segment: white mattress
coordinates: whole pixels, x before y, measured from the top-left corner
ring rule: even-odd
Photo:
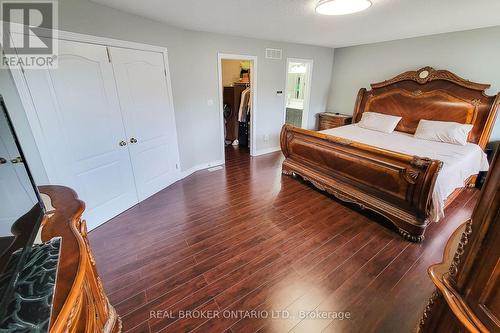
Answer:
[[[426,140],[416,138],[410,134],[399,132],[394,132],[389,134],[362,128],[354,124],[321,131],[321,133],[345,138],[354,141],[401,153],[439,160],[443,162],[443,167],[438,175],[432,198],[432,209],[430,219],[436,222],[444,216],[444,203],[447,197],[457,188],[463,187],[466,179],[480,171],[487,171],[489,167],[486,155],[478,145],[469,143],[464,146]]]

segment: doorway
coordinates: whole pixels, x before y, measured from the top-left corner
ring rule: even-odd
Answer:
[[[222,153],[226,160],[228,152],[233,152],[237,151],[239,155],[255,155],[256,96],[257,70],[257,57],[245,55],[219,54],[218,58],[219,74],[219,84],[220,116],[222,149]]]
[[[308,124],[308,120],[310,97],[310,90],[312,77],[313,61],[312,59],[305,59],[287,58],[286,88],[284,118],[284,122],[300,128],[307,128]]]

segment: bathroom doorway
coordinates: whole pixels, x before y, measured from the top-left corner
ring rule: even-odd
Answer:
[[[312,59],[305,59],[287,58],[287,65],[286,86],[285,103],[285,113],[284,122],[300,128],[307,128],[308,124],[308,120],[310,97],[310,90],[312,77],[313,61]]]

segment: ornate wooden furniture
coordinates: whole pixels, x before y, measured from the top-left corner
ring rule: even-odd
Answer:
[[[389,219],[398,229],[401,235],[410,241],[421,241],[429,221],[432,193],[438,173],[442,165],[441,161],[398,153],[337,137],[284,125],[281,132],[281,149],[286,158],[281,169],[284,174],[300,175],[318,188],[332,194],[342,200],[356,203],[363,207],[377,212]],[[420,119],[461,122],[474,125],[469,137],[469,141],[477,144],[484,149],[489,139],[500,103],[500,93],[496,96],[487,96],[484,92],[490,85],[469,82],[448,71],[426,67],[416,71],[406,72],[392,79],[379,83],[372,84],[370,92],[363,88],[359,91],[354,110],[353,123],[359,122],[363,112],[368,111],[399,116],[403,117],[395,130],[407,133],[414,133]],[[448,204],[456,197],[459,191],[449,196]],[[476,177],[472,177],[467,185],[472,184]]]
[[[84,210],[84,203],[78,199],[76,193],[67,187],[57,186],[41,186],[39,191],[50,198],[50,204],[55,209],[47,211],[47,216],[42,225],[42,240],[47,241],[55,237],[62,237],[62,245],[56,283],[56,287],[50,324],[50,332],[121,332],[121,321],[105,295],[101,281],[97,273],[94,258],[87,237],[86,222],[80,218]]]
[[[500,248],[499,244],[500,240],[500,169],[499,154],[497,153],[479,200],[472,215],[471,219],[458,228],[447,243],[442,262],[429,268],[429,275],[436,286],[436,290],[429,301],[419,326],[419,332],[500,332]]]
[[[346,125],[351,123],[352,121],[352,116],[344,115],[336,113],[324,112],[319,114],[319,131],[337,127]]]

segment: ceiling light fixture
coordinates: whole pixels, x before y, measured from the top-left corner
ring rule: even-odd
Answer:
[[[349,14],[361,11],[368,8],[373,4],[368,0],[320,0],[316,8],[316,12],[320,14],[327,15],[342,15]]]

